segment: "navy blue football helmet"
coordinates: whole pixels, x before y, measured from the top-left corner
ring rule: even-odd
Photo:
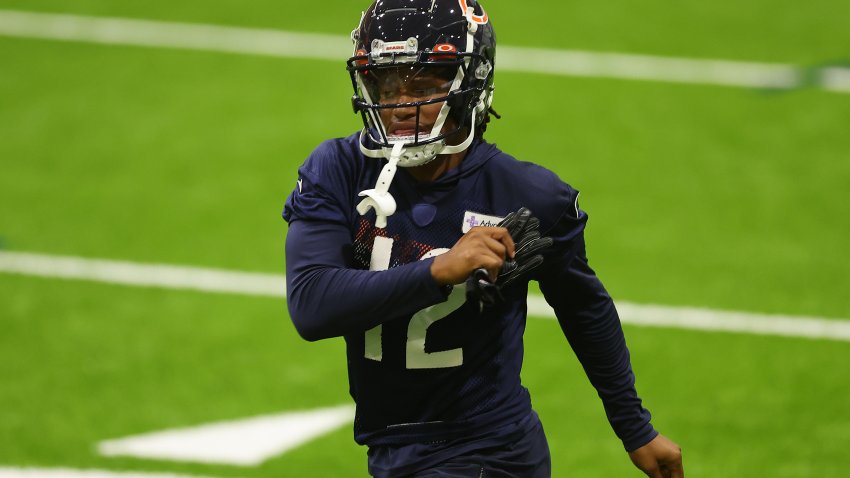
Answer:
[[[476,135],[481,133],[491,111],[496,42],[494,30],[487,14],[476,0],[376,0],[363,15],[358,28],[353,31],[354,53],[347,63],[355,93],[352,99],[354,110],[362,115],[364,129],[361,135],[361,149],[367,156],[389,158],[394,145],[403,144],[403,152],[398,165],[404,167],[419,166],[432,160],[439,154],[452,154],[466,150]],[[401,126],[391,126],[387,120],[389,112],[403,109],[410,112],[410,119]],[[466,131],[466,139],[459,144],[449,146],[447,139]],[[421,121],[423,108],[434,112],[426,122]]]

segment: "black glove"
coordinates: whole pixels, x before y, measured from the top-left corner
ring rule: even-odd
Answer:
[[[497,226],[507,228],[515,244],[515,258],[505,260],[495,283],[490,281],[489,275],[485,269],[476,269],[467,281],[467,300],[479,301],[485,305],[491,306],[503,300],[501,290],[529,273],[543,263],[543,256],[539,253],[553,244],[553,239],[549,237],[541,237],[539,230],[540,221],[533,217],[529,209],[523,207],[518,210],[507,215]]]
[[[488,271],[482,267],[474,271],[466,281],[466,293],[467,301],[478,303],[488,306],[492,306],[503,301],[504,299],[499,286],[495,283],[491,282]]]
[[[515,257],[505,261],[499,274],[496,283],[500,288],[504,288],[516,280],[525,276],[531,271],[541,265],[544,260],[540,252],[553,245],[553,239],[549,237],[542,237],[539,231],[540,220],[534,217],[529,209],[522,207],[517,211],[510,214],[501,221],[498,226],[507,228],[515,244]]]

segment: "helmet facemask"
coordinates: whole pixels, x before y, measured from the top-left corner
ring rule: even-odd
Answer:
[[[470,75],[475,76],[475,72],[470,73],[470,65],[480,65],[485,59],[473,53],[458,53],[454,51],[418,51],[413,48],[404,53],[377,53],[373,44],[373,55],[356,55],[349,60],[349,68],[356,93],[353,102],[355,110],[361,113],[365,127],[363,134],[383,151],[377,152],[362,148],[370,156],[382,157],[398,143],[404,144],[404,152],[398,166],[411,167],[427,164],[439,154],[448,154],[465,150],[473,139],[475,127],[475,106],[484,90],[479,86],[471,86]],[[459,145],[450,145],[446,142],[466,132],[466,139]],[[415,45],[416,39],[410,39],[405,45]]]

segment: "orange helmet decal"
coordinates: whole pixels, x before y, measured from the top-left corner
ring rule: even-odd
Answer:
[[[474,13],[465,0],[458,0],[464,16],[468,18],[475,23],[481,25],[489,23],[489,17],[485,10],[481,6],[482,15],[475,15]]]

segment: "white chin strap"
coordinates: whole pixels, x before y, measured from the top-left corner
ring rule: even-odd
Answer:
[[[398,162],[398,167],[415,167],[424,165],[432,161],[440,154],[454,154],[467,150],[474,140],[477,108],[474,108],[471,114],[471,126],[468,136],[461,144],[455,145],[447,145],[444,140],[420,146],[405,147],[408,143],[403,140],[396,141],[390,140],[392,147],[385,147],[377,149],[370,149],[365,144],[365,140],[368,135],[366,128],[361,131],[360,140],[360,150],[365,156],[373,158],[384,158],[389,160],[392,156],[394,151],[397,146],[401,145],[403,149]]]
[[[376,228],[387,228],[387,218],[396,212],[396,201],[388,191],[398,167],[412,167],[426,164],[441,154],[455,154],[466,150],[471,144],[474,138],[474,128],[470,128],[470,132],[465,141],[458,145],[447,145],[442,141],[426,145],[409,148],[405,148],[405,142],[395,142],[391,148],[371,149],[366,148],[364,144],[365,128],[361,133],[360,148],[365,156],[375,158],[385,158],[389,160],[382,170],[378,178],[375,188],[359,192],[359,197],[366,197],[358,205],[356,209],[360,215],[364,215],[374,208],[376,215]],[[475,110],[472,114],[472,124],[475,125]]]
[[[357,210],[360,215],[364,215],[374,208],[376,215],[376,227],[381,228],[386,228],[387,224],[387,218],[396,212],[396,201],[388,191],[390,185],[397,171],[397,166],[401,159],[403,148],[403,143],[396,143],[390,151],[388,164],[383,169],[380,174],[375,188],[363,191],[359,193],[359,197],[367,197],[357,205]]]

